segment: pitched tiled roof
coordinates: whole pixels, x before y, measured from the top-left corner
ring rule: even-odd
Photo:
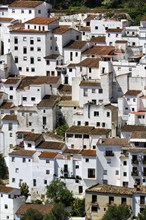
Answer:
[[[62,55],[59,54],[53,54],[49,55],[43,58],[47,59],[51,59],[49,60],[56,59],[60,56]]]
[[[38,140],[42,135],[43,134],[35,133],[29,133],[24,139],[24,141],[34,141],[34,142]]]
[[[70,107],[72,107],[79,106],[79,102],[78,101],[70,100],[66,100],[62,101],[62,99],[59,103],[59,106]]]
[[[65,27],[65,25],[63,26],[60,25],[60,26],[54,29],[53,32],[54,34],[58,34],[61,35],[72,29],[71,27],[66,25]]]
[[[43,99],[38,103],[37,107],[53,107],[57,102],[58,100],[59,102],[60,97],[59,96],[51,95],[45,95]]]
[[[72,126],[65,132],[68,133],[81,133],[90,134],[90,133],[94,128],[95,127],[87,126]]]
[[[127,43],[129,41],[125,40],[116,40],[115,43]]]
[[[2,119],[2,120],[11,121],[17,121],[17,115],[5,115]]]
[[[97,16],[98,15],[88,15],[87,18],[84,19],[85,22],[90,22],[90,21],[95,19]]]
[[[65,149],[63,153],[64,154],[81,154],[81,150],[77,149]]]
[[[119,28],[118,28],[115,28],[111,29],[107,29],[106,33],[107,32],[122,32],[124,30]]]
[[[108,129],[96,128],[95,128],[89,133],[92,135],[106,135],[112,130]]]
[[[53,22],[58,20],[58,18],[54,18],[40,17],[36,17],[32,19],[25,22],[25,23],[30,24],[37,24],[46,25]]]
[[[93,192],[102,193],[117,194],[131,195],[135,192],[135,188],[124,187],[120,186],[106,185],[96,184],[98,185],[95,185],[87,189],[86,192]]]
[[[6,84],[11,84],[9,85],[13,84],[17,84],[20,80],[21,79],[17,78],[12,77],[14,78],[9,78],[3,83]]]
[[[115,47],[111,46],[95,46],[89,49],[84,52],[83,53],[83,54],[88,55],[108,55],[112,53],[113,52],[114,52]]]
[[[91,27],[87,26],[83,27],[82,27],[78,30],[82,31],[87,32],[85,31],[90,31],[91,29]]]
[[[23,206],[22,204],[18,210],[17,210],[16,214],[19,215],[24,215],[28,209],[40,210],[38,211],[41,212],[43,214],[47,214],[52,210],[53,206],[53,204],[44,204],[46,205],[40,204],[23,204]]]
[[[83,86],[94,87],[92,86],[100,87],[101,85],[101,83],[97,81],[96,81],[82,80],[79,85],[79,86]]]
[[[0,109],[8,109],[12,108],[13,104],[12,102],[6,102],[2,103],[2,105],[0,107]]]
[[[14,19],[12,18],[10,18],[0,17],[0,22],[10,22]]]
[[[91,156],[96,157],[96,150],[92,150],[88,149],[89,150],[82,150],[81,154],[83,155],[81,156]]]
[[[105,42],[106,39],[105,36],[98,36],[96,37],[92,37],[90,41],[93,42]]]
[[[141,93],[141,90],[129,90],[125,93],[125,97],[126,95],[129,96],[136,96]]]
[[[37,148],[42,149],[51,149],[58,150],[62,150],[65,144],[63,142],[59,142],[55,141],[57,142],[53,141],[45,141],[41,143],[37,146]]]
[[[38,76],[34,76],[30,77],[32,76],[26,76],[28,77],[24,77],[21,81],[21,82],[18,87],[19,90],[22,90],[26,87],[30,86],[31,82],[32,84],[33,82],[37,77]]]
[[[8,154],[11,156],[25,156],[32,157],[35,153],[37,151],[27,150],[18,150],[14,151]]]
[[[93,68],[97,67],[95,68],[99,68],[99,62],[102,60],[99,58],[87,58],[85,59],[76,65],[79,66],[91,68],[93,67]]]
[[[15,1],[9,5],[9,8],[13,7],[18,8],[34,8],[38,6],[44,2],[41,1]]]
[[[104,145],[119,146],[129,146],[129,140],[128,139],[120,138],[103,138],[99,140],[98,140],[97,144],[100,145]]]
[[[60,77],[56,77],[44,76],[39,76],[30,84],[33,85],[40,85],[45,83],[48,84],[56,84],[60,79]]]
[[[49,152],[46,151],[42,152],[39,156],[39,158],[55,158],[57,156],[58,152]]]
[[[82,49],[82,47],[84,47],[87,43],[87,41],[82,41],[79,40],[75,41],[69,41],[71,42],[67,44],[64,48],[67,49],[65,48],[70,49]]]
[[[43,34],[49,32],[47,31],[38,30],[30,29],[25,29],[22,28],[18,29],[13,29],[9,31],[13,33],[13,32],[16,33],[14,32],[19,33],[36,33]]]
[[[133,131],[131,137],[131,139],[146,139],[146,131]]]
[[[140,131],[146,131],[146,126],[134,125],[124,125],[121,129],[122,132],[127,132]]]
[[[72,86],[67,84],[60,84],[60,86],[58,88],[59,93],[62,94],[71,94],[72,92]]]
[[[9,193],[13,190],[15,189],[15,188],[4,186],[0,186],[0,193]]]

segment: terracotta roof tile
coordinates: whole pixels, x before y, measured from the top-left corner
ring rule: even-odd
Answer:
[[[91,27],[87,26],[83,27],[82,26],[79,30],[84,32],[92,30],[91,29]]]
[[[62,99],[59,103],[59,106],[66,107],[75,107],[79,106],[79,101],[70,100],[66,100],[62,101]]]
[[[24,141],[34,141],[34,142],[38,140],[42,135],[43,134],[35,133],[29,133],[24,139]]]
[[[98,36],[96,37],[92,37],[90,41],[93,42],[99,42],[97,43],[103,42],[101,43],[106,42],[106,40],[105,36]]]
[[[82,41],[79,40],[75,41],[71,41],[63,48],[68,49],[81,49],[89,42],[85,41]]]
[[[107,32],[122,32],[124,30],[119,28],[118,28],[115,28],[111,29],[107,29],[106,33]]]
[[[58,150],[62,150],[65,144],[63,142],[59,142],[55,141],[57,142],[53,141],[45,141],[41,143],[37,146],[37,148],[42,149],[51,149]]]
[[[37,85],[46,84],[44,83],[49,84],[54,84],[58,83],[58,82],[60,79],[60,77],[55,76],[57,77],[43,76],[39,76],[33,81],[32,81],[31,85]]]
[[[8,109],[12,108],[14,104],[11,102],[6,102],[2,103],[2,105],[0,107],[0,109]]]
[[[40,17],[36,17],[32,19],[25,22],[27,24],[37,24],[46,25],[55,21],[59,20],[59,18],[54,18]]]
[[[146,126],[134,125],[124,125],[121,129],[122,132],[127,132],[140,131],[146,131]]]
[[[125,40],[116,40],[115,43],[127,43],[129,41]]]
[[[18,150],[14,151],[8,154],[11,156],[25,156],[32,157],[35,153],[37,151],[25,150]]]
[[[0,22],[10,22],[15,19],[11,18],[0,17]]]
[[[67,26],[61,26],[60,24],[60,26],[54,29],[53,32],[54,34],[58,34],[61,35],[72,29],[71,27],[66,25]]]
[[[89,150],[82,150],[81,154],[83,155],[81,156],[91,156],[96,157],[96,150],[92,150],[88,149]]]
[[[89,81],[85,80],[82,80],[79,85],[79,86],[83,86],[94,87],[92,86],[100,87],[101,85],[101,83],[97,81],[91,81],[87,80]]]
[[[38,103],[37,107],[52,107],[59,101],[60,97],[58,96],[53,95],[49,96],[51,95],[47,95]]]
[[[15,189],[15,188],[4,186],[0,186],[0,192],[3,193],[9,193],[13,190]]]
[[[13,84],[16,84],[21,80],[18,78],[9,78],[3,83],[6,84],[11,84],[9,85]]]
[[[17,121],[17,115],[5,115],[2,119],[2,120],[11,121]]]
[[[81,150],[77,149],[65,149],[63,153],[64,154],[81,154]]]
[[[87,58],[85,59],[76,65],[79,66],[91,68],[93,67],[94,68],[99,68],[99,62],[102,60],[99,58]]]
[[[62,94],[66,94],[64,95],[68,94],[71,94],[72,92],[72,86],[67,84],[60,84],[60,86],[58,88],[59,93]]]
[[[142,92],[141,90],[129,90],[123,95],[128,96],[136,96]]]
[[[93,46],[93,47],[89,49],[84,52],[83,53],[83,54],[88,55],[102,55],[100,56],[105,55],[111,55],[112,53],[113,51],[114,53],[115,47],[111,46]]]
[[[24,77],[21,81],[21,82],[18,87],[17,89],[20,90],[22,90],[26,87],[30,86],[37,77],[38,76],[34,76],[30,77],[32,76],[26,76],[28,77]]]
[[[87,18],[84,19],[85,22],[90,22],[90,21],[95,19],[97,16],[98,15],[88,15]]]
[[[46,151],[42,152],[39,156],[39,158],[55,158],[57,156],[58,152],[49,152]]]
[[[146,131],[133,131],[131,137],[131,139],[146,139]]]
[[[119,146],[129,146],[129,140],[128,139],[120,138],[101,138],[103,139],[99,139],[97,143],[97,145],[104,145]]]
[[[30,29],[25,29],[22,28],[18,29],[14,29],[10,30],[10,32],[14,33],[12,32],[21,33],[36,33],[43,34],[49,32],[47,31],[38,30]]]
[[[38,210],[43,214],[47,214],[52,210],[53,206],[53,204],[44,204],[46,205],[40,204],[23,204],[23,206],[22,204],[18,210],[17,210],[16,214],[19,215],[24,215],[28,209],[31,209]]]
[[[44,2],[40,1],[14,1],[13,3],[9,4],[9,8],[13,7],[18,8],[34,8],[38,6]]]
[[[53,60],[51,59],[56,59],[60,56],[62,55],[59,54],[53,54],[49,55],[45,57],[44,58],[44,59],[48,59]]]
[[[83,134],[81,133],[86,134],[90,134],[90,133],[94,128],[95,127],[87,126],[72,126],[65,132],[68,133],[79,133]]]
[[[95,128],[90,132],[90,135],[106,135],[110,133],[112,131],[109,129]]]

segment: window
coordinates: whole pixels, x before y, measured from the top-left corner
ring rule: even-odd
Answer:
[[[123,172],[123,176],[127,176],[127,172]]]
[[[24,13],[24,10],[21,10],[21,13]]]
[[[23,47],[23,54],[27,54],[27,47]]]
[[[127,165],[127,161],[123,161],[123,165],[126,166]]]
[[[107,159],[107,164],[111,164],[111,159]]]
[[[83,191],[83,186],[79,186],[79,193],[82,193]]]
[[[35,68],[31,68],[31,72],[35,72]]]
[[[18,71],[22,71],[22,67],[17,68],[20,70]]]
[[[85,126],[88,126],[89,124],[89,122],[85,121]]]
[[[103,127],[105,127],[105,123],[103,121],[102,126]]]
[[[27,101],[27,97],[22,97],[22,99],[23,101]]]
[[[81,125],[81,121],[77,121],[77,125],[80,126]]]
[[[43,124],[44,125],[48,124],[47,123],[47,118],[43,116],[42,118]]]
[[[29,122],[29,126],[32,126],[32,122]]]
[[[72,72],[72,68],[69,68],[69,72]]]
[[[89,158],[87,158],[86,157],[85,162],[89,162]]]
[[[103,175],[107,175],[107,170],[103,170]]]
[[[92,89],[92,93],[95,93],[96,91],[96,89]]]
[[[18,38],[16,37],[14,37],[14,44],[18,44]]]
[[[34,51],[34,47],[30,47],[30,51]]]
[[[80,72],[82,72],[82,67],[80,67]]]
[[[113,204],[114,202],[114,197],[113,196],[109,196],[109,204]]]
[[[27,68],[26,66],[26,72],[30,71],[29,70],[28,66]]]
[[[27,28],[30,29],[30,25],[28,25]]]
[[[38,10],[38,14],[41,14],[41,10]]]
[[[100,122],[97,122],[96,125],[98,127],[100,127]]]
[[[46,170],[46,174],[50,174],[50,170]]]
[[[34,64],[34,57],[30,57],[30,64]]]
[[[11,131],[12,129],[12,125],[13,127],[12,123],[9,123],[8,126],[8,130]]]
[[[83,149],[86,149],[86,145],[83,145]]]
[[[15,51],[19,49],[18,48],[16,45],[14,48]]]
[[[33,11],[29,10],[29,14],[33,13],[31,12]]]
[[[123,186],[128,187],[128,182],[123,182]]]
[[[50,163],[50,160],[48,159],[46,159],[46,163]]]
[[[15,13],[15,9],[12,9],[12,13]]]
[[[98,26],[95,26],[95,29],[98,30]]]
[[[31,97],[31,101],[35,101],[35,97]]]
[[[107,117],[110,117],[110,112],[107,112]]]
[[[15,160],[15,157],[12,157],[12,162],[16,161]]]
[[[28,143],[28,147],[31,147],[33,145],[30,143]]]
[[[89,135],[85,134],[84,133],[83,138],[88,139],[89,139]]]
[[[102,89],[99,89],[99,92],[100,94],[104,92],[103,91]]]
[[[80,134],[75,134],[75,138],[82,138],[82,135]]]
[[[37,42],[40,42],[41,40],[41,38],[39,36],[37,39]]]
[[[12,178],[12,182],[14,183],[15,182],[15,178]]]
[[[88,178],[95,178],[95,169],[88,169]]]
[[[26,162],[26,158],[22,158],[22,162],[25,163]]]
[[[133,102],[136,102],[136,99],[134,97]]]
[[[89,67],[89,73],[93,72],[92,71],[91,67],[90,69]]]
[[[124,197],[122,198],[121,199],[121,204],[126,204],[126,198]]]
[[[99,112],[98,111],[94,111],[94,116],[99,116]]]
[[[57,52],[58,49],[56,45],[55,49]]]
[[[36,179],[33,179],[33,186],[36,186]]]
[[[31,45],[34,44],[34,41],[32,37],[30,40],[30,43]]]
[[[75,54],[76,58],[78,56],[78,52],[76,52]]]
[[[116,170],[115,175],[119,175],[119,170]]]
[[[97,201],[97,195],[92,195],[92,203],[96,203]]]
[[[47,184],[47,180],[44,180],[44,184],[46,185]]]
[[[18,57],[15,57],[14,61],[15,59],[15,63],[18,63]]]
[[[8,205],[6,203],[4,206],[5,209],[8,209]]]
[[[76,165],[75,168],[78,169],[79,169],[79,165]]]
[[[41,48],[39,47],[38,46],[37,51],[41,51]]]
[[[39,57],[38,56],[37,61],[41,61],[41,57]]]
[[[83,92],[83,96],[87,97],[88,95],[88,89],[84,88]]]
[[[19,168],[16,168],[15,171],[17,174],[19,172]]]
[[[9,137],[13,137],[13,134],[11,133],[10,132]]]
[[[92,206],[92,212],[97,212],[98,211],[98,207],[96,206]]]

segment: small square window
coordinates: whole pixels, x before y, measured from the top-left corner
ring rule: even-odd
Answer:
[[[126,166],[127,165],[127,161],[123,161],[123,165]]]
[[[87,158],[86,157],[85,162],[89,162],[89,158]]]
[[[4,206],[5,209],[8,209],[8,205],[6,203]]]
[[[26,162],[26,158],[22,158],[22,162],[25,163]]]
[[[44,184],[46,185],[47,184],[47,180],[44,180]]]
[[[123,176],[127,176],[127,172],[123,172]]]
[[[50,174],[50,170],[46,170],[46,174]]]

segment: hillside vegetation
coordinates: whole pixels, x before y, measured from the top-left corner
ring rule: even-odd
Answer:
[[[99,10],[106,9],[124,9],[130,15],[134,22],[134,25],[138,25],[140,20],[144,14],[145,16],[146,14],[146,0],[91,0],[64,0],[44,0],[52,4],[54,9],[58,9],[62,10],[67,9],[71,10],[76,9],[82,10],[83,9],[101,9]],[[2,0],[1,3],[6,4],[8,4],[14,1],[15,0]]]

